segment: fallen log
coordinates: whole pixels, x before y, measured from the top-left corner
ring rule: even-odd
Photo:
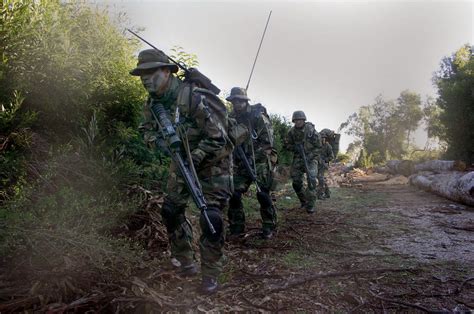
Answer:
[[[463,203],[467,205],[474,206],[474,171],[468,173],[455,171],[441,173],[425,172],[414,174],[409,178],[410,184],[457,202]]]
[[[414,173],[415,169],[413,161],[409,160],[391,160],[387,161],[386,165],[390,173],[395,174],[399,174],[403,175],[407,177]]]
[[[464,162],[456,160],[457,161],[449,160],[430,160],[425,162],[417,164],[414,167],[415,172],[428,171],[439,171],[437,172],[446,171],[465,171],[466,169],[466,165]]]

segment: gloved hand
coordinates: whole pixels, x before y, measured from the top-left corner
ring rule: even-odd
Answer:
[[[196,148],[191,154],[192,159],[194,166],[194,167],[198,167],[199,165],[205,157],[205,152],[198,148]]]

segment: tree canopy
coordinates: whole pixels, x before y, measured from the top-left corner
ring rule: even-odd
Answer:
[[[438,89],[439,98],[436,101],[436,107],[433,103],[431,110],[433,118],[430,130],[437,136],[447,142],[447,156],[451,158],[464,160],[471,164],[474,163],[474,61],[472,48],[467,44],[448,57],[443,58],[440,64],[440,68],[434,75],[433,80]]]

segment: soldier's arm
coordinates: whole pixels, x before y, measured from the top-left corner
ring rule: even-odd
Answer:
[[[141,121],[138,128],[139,132],[142,136],[145,143],[149,148],[156,148],[156,141],[159,137],[159,133],[157,129],[157,126],[152,117],[149,106],[149,100],[144,105],[142,113]]]
[[[308,135],[305,139],[311,144],[308,153],[307,151],[308,158],[319,157],[321,157],[323,153],[323,149],[320,134],[317,132],[312,124],[307,125],[308,129]]]
[[[334,154],[333,153],[332,147],[328,142],[326,146],[327,148],[327,156],[328,156],[327,158],[328,162],[334,160],[335,158]]]
[[[285,150],[289,151],[294,152],[294,146],[295,144],[292,136],[291,135],[291,128],[286,135],[284,139],[283,145],[284,145]]]
[[[312,134],[309,138],[309,140],[314,148],[316,150],[320,153],[322,149],[322,145],[321,138],[320,134],[315,130],[314,126],[311,126],[312,130],[310,131]]]
[[[270,121],[268,117],[264,116],[263,114],[259,114],[257,118],[254,126],[257,132],[258,138],[259,143],[260,141],[261,147],[264,151],[271,150],[274,146],[274,140],[273,129]]]

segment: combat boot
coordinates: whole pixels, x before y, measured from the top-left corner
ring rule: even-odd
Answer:
[[[307,213],[311,214],[315,213],[316,210],[314,206],[310,206],[306,207],[306,209]]]
[[[262,232],[261,235],[263,239],[267,240],[272,238],[273,236],[273,231],[269,228],[262,228]]]
[[[190,263],[185,265],[181,265],[179,275],[186,277],[191,277],[197,275],[198,271],[198,268],[196,264],[197,263],[191,262]]]
[[[201,292],[205,294],[212,294],[218,291],[219,286],[216,278],[208,276],[204,276],[202,277],[201,288]]]

